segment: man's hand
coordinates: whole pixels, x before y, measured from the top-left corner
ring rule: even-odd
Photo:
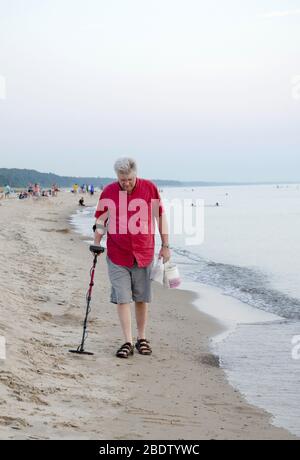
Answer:
[[[163,263],[165,263],[169,261],[171,257],[171,252],[169,248],[163,247],[162,247],[159,253],[159,259],[163,258]]]
[[[98,256],[104,252],[104,248],[100,246],[95,245],[91,245],[90,247],[90,251],[95,255],[99,255]]]

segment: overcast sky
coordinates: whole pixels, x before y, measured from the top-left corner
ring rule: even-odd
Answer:
[[[249,181],[300,181],[300,0],[42,0],[0,0],[0,167],[19,167],[67,175],[86,175],[113,176],[113,161],[120,156],[133,156],[138,160],[140,173],[143,177],[188,180]]]

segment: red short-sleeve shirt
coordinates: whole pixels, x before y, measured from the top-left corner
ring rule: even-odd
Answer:
[[[95,215],[96,220],[108,211],[107,253],[112,262],[118,265],[132,267],[136,260],[139,267],[146,267],[153,261],[155,244],[155,219],[162,215],[163,209],[159,192],[155,184],[148,180],[137,178],[135,187],[131,194],[122,190],[118,182],[113,183],[105,187],[101,194]]]

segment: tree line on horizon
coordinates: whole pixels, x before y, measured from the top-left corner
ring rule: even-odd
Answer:
[[[71,188],[76,182],[80,185],[85,184],[92,184],[96,187],[102,187],[116,180],[115,178],[103,177],[76,177],[60,176],[53,173],[42,173],[35,170],[19,169],[14,169],[0,168],[0,188],[8,185],[14,188],[24,188],[31,184],[37,183],[45,188],[50,187],[55,184],[62,188]],[[153,180],[159,186],[180,186],[183,184],[179,181],[161,180]]]
[[[34,170],[10,168],[0,168],[0,187],[4,187],[8,185],[13,188],[26,188],[30,183],[33,184],[38,183],[43,188],[47,188],[55,184],[62,188],[71,188],[76,182],[79,186],[85,184],[92,184],[96,187],[103,187],[110,183],[115,181],[116,177],[82,177],[62,176],[52,173],[44,173]],[[159,187],[186,187],[209,186],[252,185],[257,185],[290,183],[292,184],[296,182],[223,182],[191,181],[166,180],[160,179],[152,179],[155,184]]]

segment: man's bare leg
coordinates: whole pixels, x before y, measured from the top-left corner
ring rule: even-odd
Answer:
[[[136,346],[140,354],[145,355],[152,355],[152,350],[149,343],[146,339],[146,329],[148,314],[148,304],[143,302],[136,302],[135,306],[136,310],[136,318],[138,333],[138,340]]]
[[[132,334],[131,321],[131,315],[130,304],[119,304],[118,307],[118,313],[120,322],[125,339],[126,343],[128,342],[132,344],[133,342]]]
[[[138,339],[145,339],[146,337],[146,329],[148,314],[148,304],[144,302],[136,302],[135,305],[136,319],[138,334]]]

